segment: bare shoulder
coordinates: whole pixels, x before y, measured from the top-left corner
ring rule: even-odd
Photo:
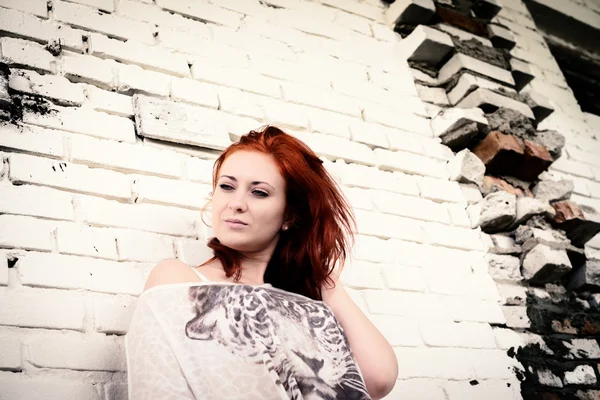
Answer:
[[[190,282],[190,272],[194,277],[195,275],[189,266],[180,260],[174,259],[168,259],[160,262],[152,269],[147,279],[143,290],[145,291],[153,287],[166,284]]]

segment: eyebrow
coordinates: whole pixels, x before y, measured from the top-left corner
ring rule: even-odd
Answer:
[[[266,182],[260,181],[254,181],[250,183],[253,185],[264,184],[270,186],[274,191],[275,189],[273,186]],[[221,175],[220,178],[226,177],[235,182],[237,182],[237,180],[235,177],[228,175]]]

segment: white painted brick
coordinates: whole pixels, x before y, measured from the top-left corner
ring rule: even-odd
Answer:
[[[444,161],[449,161],[454,158],[454,154],[450,148],[443,144],[439,138],[421,138],[422,147],[424,148],[425,154],[433,158]]]
[[[18,126],[14,124],[2,123],[0,126],[0,146],[10,149],[18,149],[30,153],[46,155],[54,157],[62,157],[64,149],[63,138],[60,132],[46,129],[34,126],[24,125]]]
[[[129,93],[133,92],[145,94],[156,95],[163,97],[168,97],[170,93],[170,88],[172,76],[153,71],[146,70],[136,65],[127,65],[123,64],[118,67],[118,83],[117,88],[119,92]]]
[[[483,198],[480,191],[476,185],[472,184],[459,184],[460,188],[465,200],[470,204],[473,204],[478,202]]]
[[[105,14],[86,6],[59,1],[53,4],[54,17],[58,20],[79,28],[102,33],[122,40],[126,40],[130,39],[147,43],[153,43],[154,39],[153,35],[154,27],[150,24],[143,22],[128,19],[112,14]]]
[[[425,153],[423,146],[424,140],[423,142],[424,137],[420,135],[400,129],[384,127],[386,131],[387,138],[390,146],[390,150],[397,150],[424,155]]]
[[[307,108],[293,104],[274,99],[262,98],[260,102],[260,106],[263,112],[265,122],[269,124],[285,128],[299,129],[308,127],[308,119]]]
[[[251,118],[241,117],[230,115],[224,115],[225,123],[227,132],[231,140],[238,140],[243,135],[264,125],[263,121]]]
[[[206,245],[205,240],[176,239],[175,244],[178,259],[191,266],[196,266],[203,263],[214,255],[212,250]]]
[[[136,203],[146,203],[146,202],[178,206],[195,209],[199,209],[202,205],[203,199],[206,199],[211,189],[210,185],[206,185],[185,181],[166,179],[150,176],[145,176],[139,175],[134,177],[134,194]]]
[[[254,68],[263,75],[274,78],[292,82],[296,82],[306,84],[324,89],[328,89],[331,85],[326,72],[319,68],[319,64],[308,64],[304,62],[281,60],[273,57],[263,56],[251,57],[251,63]]]
[[[442,106],[449,106],[449,101],[446,92],[444,88],[437,88],[420,85],[416,85],[419,94],[419,98],[423,101],[429,103]]]
[[[0,40],[0,60],[10,66],[19,67],[23,66],[32,68],[36,70],[53,73],[55,69],[55,57],[51,54],[40,44],[24,40],[7,37],[2,37]]]
[[[120,143],[112,140],[105,140],[79,135],[73,135],[69,137],[71,161],[97,167],[109,168],[125,172],[139,172],[162,176],[179,178],[182,174],[182,167],[183,157],[173,152],[157,149],[139,144]]]
[[[479,88],[468,95],[457,104],[457,107],[464,108],[473,108],[482,106],[486,104],[490,104],[497,107],[501,107],[513,109],[517,111],[531,119],[534,119],[534,114],[527,104],[499,94],[490,90]]]
[[[185,161],[185,166],[187,173],[187,179],[197,182],[212,184],[212,172],[214,161],[212,160],[207,160],[194,157],[188,157]]]
[[[211,29],[216,44],[221,44],[242,49],[248,52],[251,58],[271,57],[284,60],[294,60],[297,56],[288,45],[276,40],[265,38],[249,32],[245,32],[242,34],[237,30],[226,27],[218,27],[216,26]]]
[[[512,329],[503,328],[495,327],[493,330],[497,346],[499,349],[506,350],[510,349],[512,347],[516,349],[525,346],[525,343],[520,333]]]
[[[74,53],[67,53],[61,56],[61,62],[59,68],[61,73],[72,82],[79,82],[97,86],[103,89],[112,89],[117,87],[116,76],[119,65],[113,60],[104,60],[88,55],[82,55]]]
[[[566,145],[565,148],[566,152],[570,159],[592,165],[596,167],[600,167],[600,161],[596,155],[588,151],[582,150],[576,147],[570,145]]]
[[[0,285],[3,286],[7,286],[9,283],[9,274],[8,261],[6,253],[2,252],[0,252]]]
[[[135,309],[137,299],[135,297],[127,296],[103,295],[97,294],[91,298],[95,331],[108,334],[126,334],[129,328],[132,315]]]
[[[509,71],[485,62],[479,60],[464,54],[456,53],[439,71],[438,79],[441,81],[446,81],[456,74],[462,69],[467,69],[484,75],[505,83],[511,86],[514,86],[514,79]]]
[[[473,34],[464,30],[460,29],[444,23],[435,24],[434,27],[451,35],[457,37],[461,40],[476,40],[485,46],[489,47],[493,47],[492,43],[489,39],[479,36]]]
[[[341,183],[345,185],[373,189],[389,190],[394,192],[417,196],[419,195],[419,190],[417,186],[415,177],[398,172],[392,173],[360,165],[352,164],[347,165],[336,163],[336,166],[342,174]]]
[[[431,378],[447,380],[466,380],[474,378],[474,372],[470,360],[464,357],[465,349],[439,348],[395,348],[396,356],[399,361],[398,379],[423,378]]]
[[[368,20],[363,17],[349,13],[340,11],[336,16],[334,22],[345,28],[349,29],[367,36],[373,36],[372,30]]]
[[[110,231],[116,238],[116,242],[118,249],[118,257],[120,261],[136,261],[157,263],[165,259],[175,258],[173,240],[168,237],[151,233],[129,230],[120,230],[114,231]]]
[[[377,23],[372,23],[371,28],[373,35],[376,39],[388,42],[392,42],[395,43],[401,41],[401,36],[385,25]]]
[[[570,160],[564,155],[563,155],[551,165],[550,170],[555,170],[569,174],[582,177],[584,178],[593,179],[594,177],[593,173],[589,165],[572,160]]]
[[[0,369],[7,370],[19,371],[23,369],[22,356],[21,341],[16,331],[2,330],[0,332],[0,354],[2,354],[2,358],[0,360]]]
[[[30,0],[25,2],[17,0],[0,0],[0,6],[9,9],[15,9],[39,16],[44,18],[48,18],[47,2],[44,0]]]
[[[416,180],[420,190],[421,196],[435,201],[446,202],[463,202],[466,200],[462,192],[459,184],[455,181],[450,181],[425,177],[423,177]]]
[[[237,12],[241,14],[249,15],[254,16],[262,16],[267,15],[272,9],[264,4],[256,0],[249,0],[242,2],[234,0],[219,0],[218,6],[225,9]]]
[[[39,367],[72,369],[81,370],[116,371],[126,371],[125,353],[123,337],[99,334],[84,334],[76,332],[37,332],[26,336],[23,340],[29,354],[28,361]]]
[[[20,11],[11,7],[0,9],[0,25],[2,31],[6,32],[10,32],[12,36],[28,38],[42,43],[46,43],[55,40],[60,41],[62,48],[79,52],[83,51],[83,42],[82,37],[84,32],[70,27],[66,25],[58,24],[52,21],[41,19],[27,12]],[[43,13],[45,18],[47,13],[47,3],[39,0],[34,0],[37,2],[18,2],[26,7],[31,4],[43,4]],[[13,0],[3,0],[6,1],[15,1]],[[42,10],[40,7],[40,14]]]
[[[388,341],[391,346],[414,347],[423,345],[417,321],[413,319],[401,317],[385,315],[372,315],[368,317]]]
[[[95,169],[85,166],[21,154],[10,154],[9,159],[10,168],[9,177],[12,182],[36,184],[85,193],[92,193],[124,199],[131,199],[131,186],[129,178],[125,175],[114,171]]]
[[[229,26],[233,28],[238,28],[242,14],[224,9],[204,2],[193,2],[185,0],[156,0],[157,5],[165,9],[190,17],[204,21],[207,21],[222,25]]]
[[[210,34],[206,37],[202,35],[165,28],[161,28],[159,36],[160,46],[180,52],[187,53],[188,64],[199,63],[204,63],[208,65],[213,65],[229,67],[233,65],[244,67],[249,66],[247,50],[233,47],[213,42],[210,38]]]
[[[391,129],[378,124],[366,123],[360,120],[356,120],[351,123],[349,127],[351,135],[351,139],[354,141],[375,147],[388,148],[387,132],[392,130]]]
[[[343,186],[341,188],[344,195],[349,201],[351,206],[355,209],[360,209],[372,211],[373,209],[373,204],[371,200],[370,193],[369,191],[359,188],[354,188]]]
[[[250,117],[257,119],[263,118],[263,112],[259,105],[259,104],[263,97],[255,94],[249,93],[233,88],[218,86],[217,88],[220,106],[219,107],[220,110],[233,114]]]
[[[423,222],[416,220],[392,215],[373,212],[362,210],[355,210],[356,219],[359,233],[369,235],[376,236],[382,238],[396,238],[410,241],[423,242],[424,236],[421,227]]]
[[[367,104],[364,109],[363,114],[365,121],[379,123],[393,128],[397,128],[427,136],[432,138],[432,131],[428,120],[424,118],[408,113],[403,112],[398,109],[375,104],[371,105]]]
[[[23,373],[16,374],[11,372],[0,373],[0,385],[3,389],[3,395],[10,399],[19,398],[44,398],[48,400],[61,400],[70,398],[74,398],[82,400],[101,400],[100,395],[95,384],[68,379],[51,376],[41,376],[31,377]]]
[[[75,133],[80,133],[91,136],[133,143],[135,140],[135,132],[133,123],[130,119],[93,111],[87,108],[72,108],[55,106],[50,114],[42,115],[32,112],[25,112],[23,118],[23,122],[28,124]]]
[[[219,101],[217,89],[215,86],[194,80],[185,78],[171,80],[171,99],[204,106],[217,109],[219,106]]]
[[[381,22],[383,17],[383,12],[381,8],[373,6],[368,4],[356,2],[350,2],[342,0],[324,0],[323,4],[346,11],[353,14],[367,18],[373,20]]]
[[[431,244],[467,250],[483,250],[483,243],[481,239],[480,232],[469,229],[455,227],[451,227],[439,224],[427,223],[424,226],[425,234],[430,242]]]
[[[389,400],[397,399],[426,400],[447,400],[445,393],[441,386],[435,381],[423,378],[424,379],[412,379],[398,380],[392,390],[385,399],[391,399]]]
[[[484,268],[480,267],[484,253],[479,251],[467,251],[460,249],[456,249],[431,245],[424,249],[423,260],[422,266],[430,273],[435,273],[443,264],[444,268],[444,272],[451,273],[462,276],[472,274],[479,266],[483,276],[488,271]],[[398,253],[397,262],[402,263],[403,261],[400,253]]]
[[[373,84],[391,90],[395,93],[408,95],[411,96],[418,96],[413,76],[407,65],[402,74],[385,72],[377,69],[371,69],[368,71],[369,79]]]
[[[387,286],[391,289],[413,292],[424,292],[426,288],[426,282],[422,268],[400,265],[395,266],[385,266],[383,270],[383,275]]]
[[[432,247],[421,244],[398,240],[391,240],[390,242],[393,247],[392,250],[392,256],[395,264],[402,268],[409,266],[415,266],[420,267],[427,266],[427,256],[431,254]]]
[[[357,100],[350,97],[331,92],[287,82],[282,84],[283,97],[288,101],[295,103],[323,109],[357,117],[360,117],[361,113]]]
[[[383,283],[381,275],[381,269],[379,264],[370,263],[362,261],[352,261],[345,265],[342,271],[341,278],[342,283],[346,286],[357,289],[383,289]]]
[[[85,256],[115,260],[118,259],[115,234],[107,229],[91,227],[86,225],[71,223],[60,223],[56,232],[58,251],[63,254],[67,254]]]
[[[74,220],[74,215],[72,201],[72,196],[67,193],[42,187],[25,185],[19,186],[14,186],[3,182],[0,186],[0,198],[3,200],[0,203],[0,213],[25,215],[64,220]]]
[[[193,63],[191,68],[192,76],[197,80],[241,89],[253,93],[262,94],[273,97],[280,97],[280,92],[279,83],[274,79],[263,76],[251,70],[240,68],[224,67],[200,60]]]
[[[155,24],[159,26],[159,38],[163,27],[173,28],[177,30],[184,30],[194,35],[198,38],[210,38],[210,30],[207,25],[199,21],[184,17],[164,10],[154,4],[154,1],[145,1],[152,4],[143,4],[138,0],[119,0],[118,14],[131,19],[138,20]]]
[[[437,296],[419,293],[382,290],[363,290],[368,309],[371,314],[376,314],[400,316],[423,319],[432,318],[443,318],[443,311],[440,302]]]
[[[472,398],[492,400],[519,399],[521,394],[515,395],[515,390],[520,392],[519,383],[514,376],[512,378],[512,382],[501,380],[492,380],[478,381],[478,385],[473,385],[468,382],[447,382],[444,386],[449,400],[458,400],[468,398]]]
[[[373,152],[376,158],[377,164],[381,169],[404,172],[410,174],[420,175],[443,178],[447,178],[448,173],[443,162],[438,161],[422,156],[410,153],[397,151],[390,151],[376,148]]]
[[[471,297],[455,296],[440,296],[443,305],[446,309],[445,314],[445,318],[457,321],[485,322],[497,324],[507,323],[504,314],[497,300],[483,300],[479,301],[475,300]]]
[[[375,158],[373,152],[368,146],[341,138],[335,136],[320,134],[298,133],[293,133],[293,135],[305,143],[317,154],[335,159],[343,159],[347,161],[370,165],[375,164]]]
[[[79,293],[47,289],[22,289],[0,288],[0,296],[3,305],[0,311],[0,323],[4,325],[37,328],[83,330],[85,314],[84,306]],[[62,309],[60,313],[55,312]]]
[[[367,71],[370,70],[365,66],[343,60],[327,55],[318,54],[311,51],[306,53],[302,53],[298,55],[298,60],[301,65],[309,65],[316,69],[329,81],[336,79],[343,80],[348,82],[365,83],[368,81]]]
[[[52,233],[56,227],[56,223],[52,221],[38,219],[31,217],[11,215],[0,215],[0,247],[31,249],[46,251],[51,251],[53,247]]]
[[[64,289],[84,289],[96,292],[113,293],[124,293],[134,295],[139,295],[144,285],[144,279],[141,272],[134,263],[120,262],[98,259],[64,255],[32,252],[28,252],[24,255],[20,256],[17,266],[20,281],[24,285],[38,287],[48,287]]]
[[[195,221],[198,217],[198,212],[174,207],[150,204],[125,204],[114,201],[88,196],[77,196],[76,200],[75,209],[85,222],[92,224],[129,228],[159,233],[192,237],[196,237],[195,226]]]
[[[125,42],[109,38],[100,34],[92,33],[89,40],[90,46],[89,54],[102,58],[106,58],[113,59],[128,64],[136,64],[148,70],[152,70],[183,77],[190,75],[189,69],[186,58],[182,55],[170,52],[160,47],[146,45],[130,41]]]
[[[277,40],[297,48],[308,48],[316,46],[323,40],[323,38],[307,34],[298,30],[294,29],[283,21],[277,21],[277,17],[269,16],[265,22],[265,18],[250,16],[244,17],[244,25],[239,32],[250,32],[265,37]]]
[[[222,150],[231,144],[231,138],[228,133],[228,128],[226,122],[227,115],[219,111],[198,106],[157,99],[152,97],[135,95],[134,100],[134,105],[136,112],[136,124],[138,136],[166,141],[218,150]]]
[[[471,221],[468,214],[466,208],[468,204],[466,203],[456,203],[454,204],[448,204],[447,207],[450,217],[452,225],[460,227],[469,228],[471,227]]]
[[[480,299],[497,300],[500,298],[497,287],[493,279],[487,274],[458,273],[449,269],[441,271],[436,268],[428,268],[426,275],[429,289],[432,293],[453,295],[462,296],[468,296]]]
[[[17,69],[12,69],[9,81],[9,87],[15,91],[25,93],[51,98],[56,103],[64,105],[81,105],[85,99],[85,95],[82,87],[70,82],[64,77],[53,75],[41,75],[33,71]]]
[[[457,323],[450,321],[435,321],[429,320],[420,322],[420,328],[425,344],[432,347],[455,347],[478,348],[496,348],[494,334],[490,325],[485,323],[463,322]]]
[[[480,350],[473,350],[469,352],[468,357],[471,361],[477,377],[481,379],[491,379],[495,378],[506,379],[515,379],[515,372],[513,367],[516,367],[518,362],[507,355],[506,351],[482,349]]]
[[[311,127],[314,132],[329,134],[348,139],[351,139],[349,128],[351,124],[356,123],[357,119],[333,112],[328,111],[315,108],[306,108]]]
[[[376,209],[381,212],[391,214],[428,221],[439,222],[449,224],[450,219],[445,205],[416,197],[397,194],[385,191],[373,191],[371,196]]]
[[[115,11],[114,2],[113,0],[63,0],[65,1],[82,4],[82,5],[86,5],[111,13]]]
[[[359,234],[355,236],[355,245],[353,249],[353,259],[367,261],[377,263],[392,263],[394,259],[393,248],[393,242]]]
[[[318,11],[311,11],[282,9],[277,10],[276,14],[279,22],[283,21],[287,21],[289,25],[293,28],[311,35],[333,39],[337,41],[352,40],[356,38],[359,34],[353,31],[338,25],[333,22],[335,15],[335,10],[329,8],[331,15],[324,15],[323,12],[327,11],[327,7],[319,7],[313,2]],[[304,3],[307,5],[311,3]]]

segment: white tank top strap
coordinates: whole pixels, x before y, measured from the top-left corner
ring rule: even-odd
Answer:
[[[202,281],[206,282],[210,282],[210,281],[206,276],[199,272],[196,268],[192,267],[191,268],[197,275],[200,279]]]

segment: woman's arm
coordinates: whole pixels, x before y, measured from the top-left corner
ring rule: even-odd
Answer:
[[[341,283],[337,282],[333,289],[324,284],[322,292],[323,300],[332,310],[345,331],[352,351],[358,363],[364,378],[368,392],[373,399],[380,399],[389,393],[395,385],[398,374],[398,364],[396,356],[390,344],[368,318],[353,301]]]

